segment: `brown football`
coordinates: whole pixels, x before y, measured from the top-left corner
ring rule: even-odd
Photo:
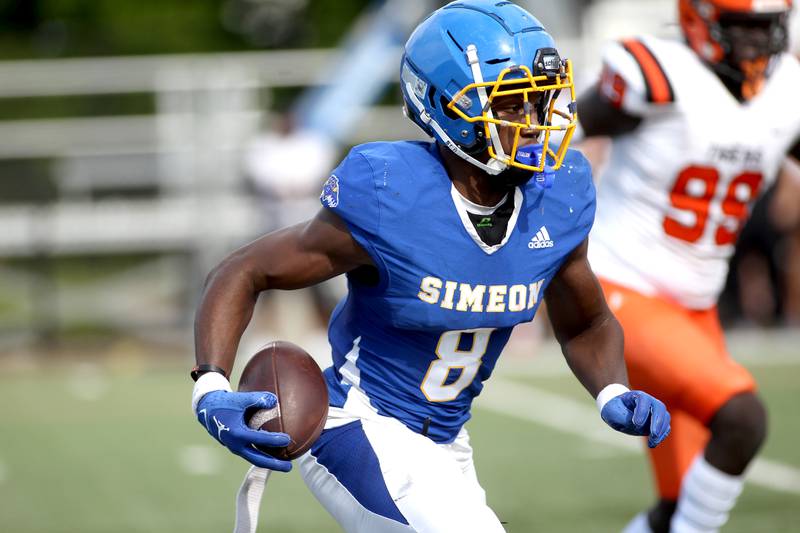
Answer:
[[[320,368],[311,356],[297,345],[284,341],[274,341],[259,350],[245,366],[239,382],[238,391],[270,391],[278,397],[278,408],[269,410],[263,409],[249,415],[248,425],[253,429],[258,428],[273,432],[285,432],[292,438],[291,444],[284,448],[259,448],[267,453],[284,460],[296,459],[308,450],[320,435],[326,420],[328,408],[328,393],[326,384]]]

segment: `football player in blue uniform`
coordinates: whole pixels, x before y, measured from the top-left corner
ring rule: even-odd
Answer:
[[[223,444],[255,465],[285,472],[291,465],[256,450],[251,445],[282,446],[289,442],[286,435],[246,429],[243,419],[245,409],[274,406],[274,395],[231,392],[227,378],[241,337],[260,291],[305,287],[345,273],[350,290],[334,312],[328,327],[334,365],[324,371],[330,394],[329,418],[321,437],[298,462],[305,482],[347,532],[503,532],[477,480],[465,424],[474,398],[480,393],[515,325],[532,320],[543,299],[569,367],[597,402],[603,419],[617,431],[646,436],[654,447],[669,433],[669,414],[661,402],[641,391],[628,391],[621,328],[609,310],[587,260],[587,236],[594,220],[595,195],[590,168],[581,153],[567,149],[577,119],[571,64],[559,56],[554,41],[535,17],[510,2],[466,0],[450,3],[423,21],[407,41],[401,67],[401,83],[407,115],[436,142],[377,142],[355,147],[328,178],[321,196],[323,207],[313,220],[265,236],[231,254],[210,274],[196,318],[196,384],[192,402],[202,424]],[[556,100],[561,93],[572,103],[561,109]],[[550,142],[554,130],[564,132],[561,143]]]

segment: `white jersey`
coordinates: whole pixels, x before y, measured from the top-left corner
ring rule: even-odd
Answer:
[[[644,119],[635,131],[614,138],[610,158],[600,180],[597,217],[590,241],[590,261],[598,276],[646,294],[665,297],[693,310],[713,307],[723,286],[736,239],[754,200],[773,182],[787,154],[800,135],[800,63],[788,53],[776,58],[773,71],[762,91],[748,103],[740,103],[690,48],[681,42],[642,37],[614,45],[606,51],[601,90],[615,106]]]

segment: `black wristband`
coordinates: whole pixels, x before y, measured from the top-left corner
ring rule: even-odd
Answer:
[[[190,373],[192,380],[196,382],[201,375],[205,373],[212,372],[220,373],[227,378],[227,374],[222,368],[212,364],[199,364],[192,369]]]

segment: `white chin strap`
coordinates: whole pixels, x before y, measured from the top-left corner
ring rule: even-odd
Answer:
[[[466,54],[468,62],[472,71],[473,79],[476,84],[482,84],[484,80],[480,66],[476,47],[473,43],[467,46]],[[504,168],[508,166],[501,161],[509,159],[503,149],[498,133],[496,125],[490,122],[488,126],[491,142],[498,159],[491,158],[499,163],[503,164]],[[485,87],[479,86],[477,90],[479,101],[481,108],[486,110],[486,114],[490,119],[494,119],[492,108],[488,104],[489,102]]]
[[[409,113],[416,112],[423,123],[431,127],[450,150],[463,159],[491,175],[496,175],[507,169],[509,165],[493,157],[486,163],[481,162],[463,151],[425,109],[416,92],[415,84],[423,83],[409,68],[404,67],[403,78],[408,74],[409,79],[402,80],[406,88],[406,93],[416,109],[406,111]],[[497,154],[505,155],[500,144],[495,125],[490,123],[491,141]],[[472,65],[473,77],[477,71],[478,79],[483,80],[477,60],[477,53],[474,45],[469,45],[468,52],[471,48],[477,64]],[[484,100],[488,100],[484,88],[480,88],[481,106],[485,105]],[[491,109],[488,114],[491,116]]]

